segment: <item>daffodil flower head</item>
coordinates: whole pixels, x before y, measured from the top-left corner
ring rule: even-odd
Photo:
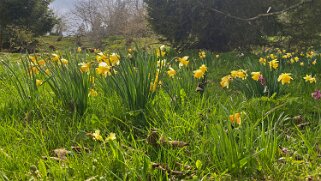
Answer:
[[[316,78],[311,75],[307,75],[304,77],[302,78],[306,81],[304,82],[308,82],[312,84],[312,83],[316,83]]]
[[[204,72],[200,69],[193,71],[194,75],[194,79],[195,78],[199,79],[204,77],[205,73],[206,72]]]
[[[183,56],[185,57],[178,58],[179,63],[179,67],[188,66],[189,63],[188,58],[189,60],[189,56]]]
[[[108,141],[112,141],[116,140],[116,134],[114,133],[110,133],[106,139],[105,141],[107,142]]]
[[[225,76],[221,78],[221,82],[220,83],[221,87],[226,88],[224,87],[229,88],[229,85],[230,83],[233,79],[231,75],[226,75],[228,76]]]
[[[259,80],[261,76],[261,72],[252,72],[251,75],[252,75],[252,79],[256,81],[260,81]]]
[[[103,138],[100,133],[100,130],[95,130],[94,134],[93,132],[92,135],[94,140],[97,141],[103,141]]]
[[[273,59],[273,60],[269,62],[269,65],[270,69],[277,69],[279,66],[279,61],[276,60],[278,59]]]
[[[286,84],[290,84],[291,80],[293,80],[292,76],[291,78],[291,73],[281,73],[283,74],[279,75],[278,79],[279,80],[277,81],[282,83],[282,85]]]
[[[167,72],[168,76],[172,78],[176,75],[176,70],[174,70],[171,66]]]

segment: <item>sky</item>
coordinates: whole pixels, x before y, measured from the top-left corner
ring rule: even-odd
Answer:
[[[55,0],[50,4],[50,8],[54,9],[54,11],[60,13],[64,13],[70,11],[73,7],[73,6],[76,1],[77,0]]]

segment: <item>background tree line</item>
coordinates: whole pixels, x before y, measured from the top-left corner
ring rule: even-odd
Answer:
[[[198,48],[224,51],[236,48],[246,48],[252,45],[261,45],[286,39],[286,45],[309,44],[319,44],[321,28],[321,0],[237,0],[117,0],[77,0],[74,8],[66,14],[55,14],[48,7],[53,0],[0,0],[0,49],[4,48],[16,51],[22,51],[29,49],[33,50],[34,41],[34,37],[45,34],[51,31],[58,35],[62,36],[63,32],[70,32],[77,37],[87,37],[94,47],[104,47],[104,38],[109,36],[120,35],[124,37],[129,41],[134,37],[151,36],[150,28],[164,40],[179,48]]]
[[[176,47],[181,48],[200,48],[216,50],[228,50],[241,47],[247,47],[251,45],[266,44],[270,38],[279,39],[286,39],[288,43],[292,44],[303,43],[317,43],[320,38],[321,28],[321,1],[315,0],[285,0],[281,1],[277,0],[203,0],[145,0],[149,17],[149,22],[153,30]]]

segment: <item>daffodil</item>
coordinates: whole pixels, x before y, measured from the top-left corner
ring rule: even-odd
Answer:
[[[116,134],[114,133],[110,133],[106,139],[106,141],[112,141],[116,140]]]
[[[80,47],[78,47],[77,50],[78,53],[81,53],[82,52],[82,48]]]
[[[90,63],[86,63],[82,62],[84,63],[79,63],[80,67],[80,71],[84,73],[88,72],[90,69]]]
[[[199,58],[203,60],[204,59],[206,58],[206,52],[204,51],[200,51],[199,54]]]
[[[165,57],[166,53],[166,49],[165,45],[161,45],[163,46],[159,46],[161,47],[156,50],[156,55],[158,58],[163,57]]]
[[[96,59],[98,62],[106,62],[108,59],[107,54],[106,56],[103,52],[99,52],[98,54],[97,52]]]
[[[174,70],[171,66],[167,72],[168,76],[172,78],[176,75],[176,70]]]
[[[38,67],[34,66],[33,66],[29,69],[29,73],[32,74],[39,74],[39,70]]]
[[[189,63],[188,58],[189,60],[189,56],[185,56],[181,58],[178,58],[179,63],[179,67],[188,66]]]
[[[204,77],[205,73],[206,72],[204,72],[200,69],[193,71],[194,75],[195,78],[199,79]]]
[[[94,140],[97,141],[103,141],[103,138],[100,133],[100,130],[95,130],[94,134],[93,132],[92,135]]]
[[[162,60],[158,60],[157,63],[157,67],[161,68],[165,66],[167,61],[168,60],[164,59]]]
[[[63,58],[62,60],[61,58],[61,62],[63,65],[67,65],[69,63],[68,60]]]
[[[29,57],[28,57],[31,62],[36,63],[36,56],[29,55]]]
[[[316,78],[314,77],[311,76],[313,75],[307,75],[304,77],[302,78],[306,81],[304,82],[316,83]]]
[[[300,62],[300,66],[304,66],[304,62]]]
[[[44,59],[42,59],[38,61],[37,64],[41,66],[44,66],[46,63]]]
[[[54,62],[58,62],[60,58],[61,57],[57,54],[52,54],[51,58]]]
[[[231,75],[226,75],[228,76],[225,76],[221,78],[221,82],[220,83],[221,87],[226,88],[224,87],[229,88],[230,80],[231,82],[232,78]]]
[[[261,72],[252,72],[251,75],[252,75],[252,79],[256,81],[260,81],[259,80],[261,76]]]
[[[245,80],[247,76],[247,74],[245,70],[241,69],[239,70],[235,70],[231,71],[231,76],[234,78],[239,78]]]
[[[89,92],[88,96],[94,97],[98,96],[98,94],[96,90],[92,89],[90,89]]]
[[[229,120],[230,120],[232,124],[235,123],[237,123],[239,126],[241,123],[241,113],[236,113],[234,114],[233,114],[229,116]]]
[[[277,59],[277,56],[273,55],[275,54],[270,54],[269,56],[272,60]]]
[[[312,63],[312,65],[316,65],[317,61],[316,58]]]
[[[110,70],[111,68],[106,62],[102,62],[100,63],[99,64],[97,69],[96,67],[96,72],[98,75],[102,75],[106,77],[106,76],[110,74]]]
[[[208,69],[206,65],[204,63],[202,66],[201,65],[199,69],[205,73],[206,71],[207,73],[207,69]]]
[[[116,53],[112,53],[109,57],[110,62],[112,66],[114,66],[119,65],[120,61],[120,56]]]
[[[36,79],[36,86],[38,87],[42,85],[43,83],[43,81],[38,79]]]
[[[278,59],[273,59],[273,60],[269,62],[269,66],[272,70],[273,67],[273,69],[277,69],[279,65],[278,62],[280,62],[276,60]]]
[[[259,62],[260,63],[264,65],[266,65],[266,60],[267,62],[266,58],[260,57]]]
[[[279,75],[278,79],[279,80],[277,81],[282,83],[282,85],[286,84],[290,84],[291,80],[293,80],[292,76],[291,78],[291,73],[281,73],[283,74]]]
[[[214,57],[219,58],[221,56],[218,54]]]

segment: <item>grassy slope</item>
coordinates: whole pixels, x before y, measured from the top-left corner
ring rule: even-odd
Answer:
[[[82,117],[70,113],[48,99],[50,93],[43,88],[44,95],[33,109],[19,106],[18,102],[17,93],[10,82],[1,74],[0,142],[0,180],[26,180],[32,178],[47,178],[51,180],[84,180],[90,178],[98,180],[159,180],[184,178],[213,180],[217,179],[246,180],[301,180],[311,177],[319,180],[320,166],[319,149],[320,143],[320,114],[314,111],[313,107],[320,104],[292,100],[300,95],[295,86],[290,90],[292,94],[289,98],[271,99],[263,99],[257,98],[248,100],[238,92],[230,90],[223,90],[218,83],[221,77],[227,74],[230,70],[239,68],[247,61],[257,61],[244,58],[238,58],[234,53],[227,53],[209,63],[209,71],[208,75],[210,82],[203,98],[194,92],[194,87],[190,90],[185,90],[187,96],[177,106],[162,90],[157,96],[153,107],[148,112],[146,116],[150,123],[149,127],[142,127],[133,123],[142,118],[132,113],[126,113],[118,97],[113,94],[107,95],[102,94],[90,100],[88,112]],[[179,140],[188,142],[189,146],[182,148],[174,148],[167,145],[155,147],[146,142],[151,128],[155,128],[165,138],[171,140]],[[70,151],[72,146],[77,146],[89,148],[89,152],[83,151],[79,153],[73,151],[67,156],[67,160],[58,162],[48,157],[54,156],[53,150],[57,148],[65,148]],[[85,134],[97,130],[101,130],[101,134],[105,137],[111,132],[116,133],[117,140],[105,144],[92,139]],[[228,117],[231,113],[244,111],[248,114],[243,119],[242,127],[233,128],[228,125]],[[153,168],[152,163],[159,163],[166,164],[170,170],[183,171],[183,176],[180,172],[169,174]],[[296,120],[290,118],[303,113],[304,121],[311,124],[302,129],[295,126]],[[69,42],[60,45],[69,47]],[[305,111],[301,112],[303,106]]]

